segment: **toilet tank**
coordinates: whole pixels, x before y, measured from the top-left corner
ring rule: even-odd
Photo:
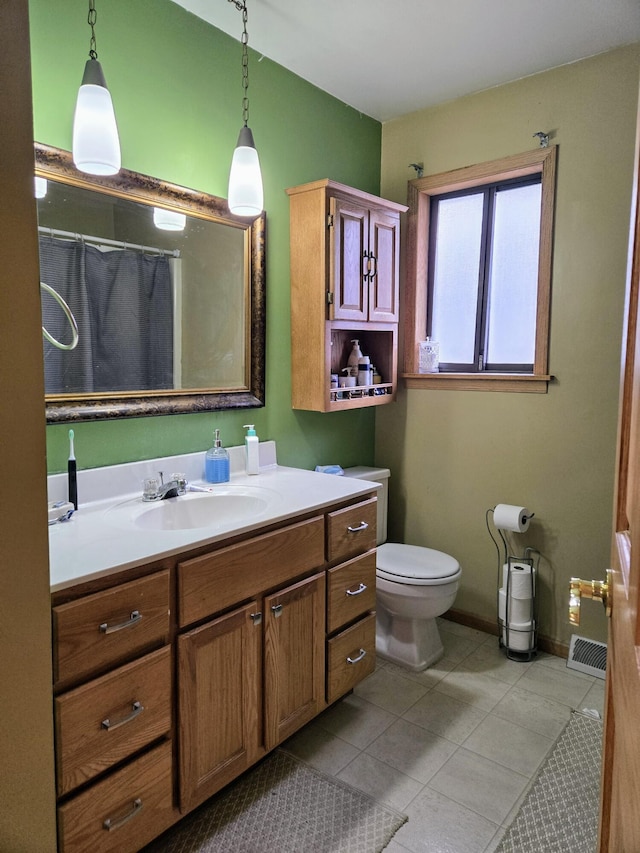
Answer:
[[[357,466],[344,469],[344,476],[380,483],[383,487],[378,490],[377,497],[378,501],[377,506],[377,544],[379,545],[386,541],[387,535],[388,488],[388,481],[390,474],[390,470],[385,468],[380,468],[361,466]]]

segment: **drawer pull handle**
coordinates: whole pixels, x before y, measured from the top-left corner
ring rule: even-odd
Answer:
[[[347,590],[346,593],[347,596],[355,596],[360,594],[364,592],[368,587],[362,581],[359,585],[358,589],[354,590]]]
[[[120,720],[112,723],[109,718],[102,721],[102,727],[108,731],[112,731],[130,722],[140,715],[144,710],[144,708],[138,700],[132,704],[132,712]]]
[[[362,660],[367,654],[366,650],[361,648],[357,657],[353,658],[349,657],[346,658],[347,663],[351,664],[355,664]]]
[[[129,619],[121,623],[109,626],[106,622],[99,625],[100,632],[108,635],[109,634],[119,631],[132,626],[136,624],[142,620],[142,615],[137,609],[131,612]]]
[[[118,820],[113,820],[109,817],[103,821],[103,828],[108,831],[112,831],[120,828],[136,815],[139,814],[143,807],[142,800],[138,798],[133,801],[133,806],[131,811]]]
[[[283,609],[283,605],[281,604],[276,604],[278,605],[273,605],[271,608],[276,618],[280,617],[282,614]]]
[[[369,526],[367,522],[361,521],[359,525],[355,527],[349,526],[347,528],[348,532],[353,533],[362,531],[367,530]]]
[[[262,622],[262,614],[261,612],[258,612],[250,614],[250,618],[252,619],[254,625],[257,626],[261,624]]]

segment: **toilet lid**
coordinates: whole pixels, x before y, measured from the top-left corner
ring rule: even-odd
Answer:
[[[378,576],[400,583],[429,584],[435,584],[445,581],[452,581],[461,575],[459,563],[452,556],[436,550],[428,548],[397,543],[384,543],[377,548],[377,572]]]

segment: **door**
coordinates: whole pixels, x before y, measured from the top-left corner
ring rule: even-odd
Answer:
[[[612,571],[609,592],[612,608],[609,633],[604,732],[604,745],[599,853],[637,853],[640,849],[640,722],[640,625],[638,601],[640,593],[640,330],[638,296],[640,268],[640,221],[638,217],[639,142],[637,142],[630,244],[626,315],[626,347],[621,383],[621,397],[617,462],[616,500],[612,541]],[[640,112],[638,140],[640,136]]]
[[[255,601],[178,637],[178,677],[179,703],[178,726],[180,780],[180,805],[183,812],[190,810],[227,784],[252,764],[261,754],[261,656],[262,642],[261,615]]]
[[[265,745],[269,751],[318,714],[325,706],[325,600],[326,578],[323,572],[269,596],[264,601],[265,625]]]

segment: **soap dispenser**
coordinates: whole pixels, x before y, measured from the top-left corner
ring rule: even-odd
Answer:
[[[259,472],[259,440],[255,430],[254,425],[244,425],[244,428],[248,430],[245,439],[245,449],[246,473],[250,475],[257,475]]]
[[[207,482],[214,483],[221,483],[228,482],[230,478],[230,460],[228,452],[221,444],[220,435],[220,430],[216,429],[214,433],[214,446],[207,451],[205,459],[205,478]]]
[[[362,352],[359,345],[359,340],[356,339],[351,341],[353,345],[351,352],[348,358],[347,365],[350,370],[350,375],[357,376],[359,361],[363,356]]]

